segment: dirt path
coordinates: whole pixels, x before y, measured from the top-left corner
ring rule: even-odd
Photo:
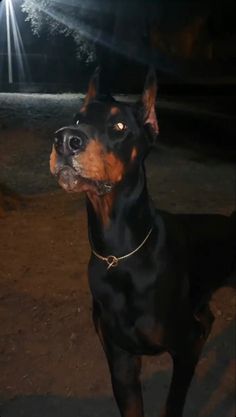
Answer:
[[[48,161],[51,144],[50,137],[54,125],[39,127],[49,110],[47,106],[42,109],[34,107],[33,114],[37,109],[39,116],[39,125],[27,126],[21,121],[13,127],[8,128],[6,112],[4,116],[5,125],[0,131],[0,182],[21,194],[25,194],[24,203],[12,211],[7,211],[0,221],[0,417],[90,417],[119,416],[112,398],[109,376],[105,359],[91,322],[91,299],[87,282],[86,268],[89,252],[87,237],[86,215],[83,197],[67,195],[58,189],[48,170]],[[177,148],[159,147],[150,157],[147,164],[150,189],[156,203],[159,207],[175,212],[201,212],[230,214],[235,205],[235,170],[233,164],[200,158],[196,153]],[[216,316],[214,327],[199,364],[188,398],[185,417],[235,417],[234,391],[235,385],[234,364],[235,334],[233,322],[235,307],[235,296],[231,289],[224,288],[213,297],[212,308]],[[167,354],[156,358],[144,358],[143,374],[145,405],[148,417],[156,417],[164,401],[171,373],[171,363]]]

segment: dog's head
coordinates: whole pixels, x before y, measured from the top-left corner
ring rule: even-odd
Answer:
[[[158,133],[158,125],[155,112],[156,90],[156,80],[154,71],[149,71],[141,101],[135,104],[125,104],[112,99],[102,99],[98,94],[98,71],[96,71],[89,84],[88,92],[82,105],[72,125],[61,128],[56,132],[50,160],[50,167],[52,174],[56,176],[60,185],[68,192],[90,192],[103,195],[108,193],[127,176],[130,171],[134,171],[147,154],[150,147]]]

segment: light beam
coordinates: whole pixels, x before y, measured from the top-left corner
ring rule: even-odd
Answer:
[[[25,78],[25,67],[24,62],[25,52],[23,43],[21,35],[17,21],[14,8],[12,2],[12,0],[7,0],[9,1],[9,5],[11,24],[13,37],[14,47],[16,53],[17,59],[17,63],[19,74],[20,81],[23,81]]]
[[[6,0],[6,20],[7,38],[7,45],[8,63],[8,80],[11,85],[13,82],[13,76],[12,57],[12,52],[11,37],[10,18],[10,1],[12,0]]]
[[[8,79],[9,85],[14,83],[16,76],[19,81],[25,81],[26,77],[26,71],[28,75],[29,73],[28,66],[26,61],[26,57],[23,43],[22,38],[18,24],[15,10],[14,5],[14,0],[5,0],[2,5],[5,6],[5,10],[1,12],[0,18],[3,19],[5,15],[6,27],[6,33],[7,55]],[[15,67],[13,59],[13,55],[16,58],[17,72],[15,75]]]

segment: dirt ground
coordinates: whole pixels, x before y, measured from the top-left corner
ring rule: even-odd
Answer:
[[[0,183],[4,184],[0,216],[0,417],[117,417],[118,413],[112,395],[107,365],[91,320],[91,298],[87,281],[87,263],[90,252],[87,237],[86,213],[83,195],[68,195],[60,190],[49,173],[48,162],[54,128],[62,125],[67,116],[75,107],[74,99],[65,99],[62,104],[56,99],[38,100],[0,95]],[[235,208],[235,169],[232,163],[204,156],[193,150],[167,146],[161,144],[150,156],[147,163],[147,170],[151,195],[159,207],[173,212],[218,213],[229,215]],[[234,327],[235,295],[231,288],[223,288],[214,295],[211,305],[216,318],[212,331],[201,358],[187,399],[185,417],[235,417],[235,331]],[[166,354],[155,358],[144,357],[142,375],[146,416],[151,417],[157,416],[164,403],[171,374],[171,360]]]

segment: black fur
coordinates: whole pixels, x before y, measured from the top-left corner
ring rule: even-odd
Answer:
[[[92,253],[89,265],[89,282],[93,298],[93,316],[96,329],[104,349],[109,365],[114,393],[122,417],[143,417],[143,405],[139,376],[141,363],[140,356],[158,354],[164,351],[169,352],[173,359],[173,377],[163,417],[181,417],[188,388],[203,346],[211,328],[213,317],[207,304],[213,291],[226,283],[226,279],[232,273],[236,250],[235,225],[235,215],[230,218],[219,215],[173,215],[155,209],[147,191],[144,160],[157,136],[158,128],[154,110],[156,95],[156,82],[153,72],[148,76],[142,100],[136,106],[119,103],[113,100],[101,100],[94,92],[96,85],[90,86],[91,97],[86,97],[86,109],[83,108],[76,118],[80,123],[73,128],[84,132],[88,138],[88,144],[95,136],[105,151],[115,156],[124,165],[124,172],[121,180],[112,183],[111,192],[114,193],[110,210],[108,223],[104,224],[94,206],[91,194],[87,193],[88,228],[91,246],[102,256],[114,255],[118,258],[136,249],[144,239],[151,227],[153,228],[151,235],[137,253],[120,261],[116,267],[107,268],[107,263]],[[61,159],[59,172],[65,166],[73,165],[74,154],[65,151],[69,128],[60,129],[64,145],[58,151]],[[104,199],[106,195],[99,196],[99,190],[93,178],[81,179],[82,182],[94,181],[93,193],[97,194],[97,198]],[[126,127],[122,132],[114,130],[114,123],[123,122]],[[86,141],[76,154],[86,152]],[[111,110],[114,105],[119,109],[111,116]],[[72,172],[72,177],[81,176],[79,172]]]

